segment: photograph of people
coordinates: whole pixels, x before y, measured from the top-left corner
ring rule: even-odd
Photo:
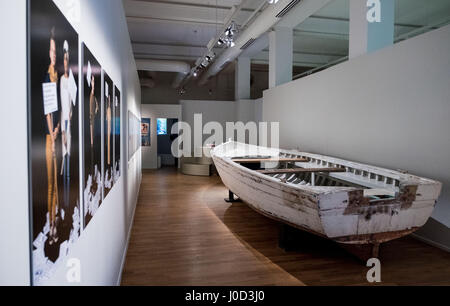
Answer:
[[[33,284],[38,285],[43,283],[55,273],[62,264],[71,248],[80,235],[81,224],[79,190],[79,153],[78,74],[79,70],[78,55],[78,35],[53,1],[30,1],[30,97],[29,102],[30,114],[30,159],[32,223],[32,262]]]
[[[71,148],[71,124],[73,107],[72,109],[73,101],[70,91],[69,66],[69,46],[67,41],[64,41],[63,48],[64,73],[61,77],[60,82],[61,116],[62,151],[62,166],[61,175],[63,176],[64,186],[64,197],[63,206],[65,210],[68,210],[70,194],[70,170]]]
[[[84,199],[84,226],[86,227],[94,216],[97,211],[100,207],[102,202],[103,185],[102,176],[102,167],[101,162],[102,158],[101,113],[101,70],[101,66],[85,44],[83,46],[83,55],[84,109],[84,148],[85,152],[84,163],[85,174],[83,195]]]
[[[141,145],[144,146],[150,146],[150,118],[142,118],[141,129]]]
[[[147,134],[148,132],[148,124],[144,123],[141,123],[141,133],[143,134]]]
[[[59,133],[60,123],[58,120],[58,110],[45,115],[46,125],[46,150],[45,148],[47,170],[48,200],[48,209],[50,225],[49,240],[49,244],[52,245],[58,241],[56,223],[56,216],[59,205],[58,188],[57,167],[56,146],[55,144]],[[58,73],[56,70],[56,63],[57,57],[56,52],[55,29],[52,27],[49,45],[49,56],[50,62],[44,83],[58,83]]]
[[[111,102],[111,98],[112,97],[108,96],[107,101],[106,113],[107,137],[107,164],[109,168],[111,165],[111,142],[112,122],[112,115]]]
[[[114,88],[114,107],[113,105],[114,113],[114,129],[113,127],[114,135],[114,182],[117,182],[120,177],[121,173],[120,169],[121,159],[121,125],[120,92],[116,86]]]
[[[94,75],[92,75],[91,80],[91,86],[89,102],[90,107],[89,105],[90,114],[89,118],[90,126],[90,138],[91,152],[93,152],[94,140],[94,132],[95,118],[99,110],[99,106],[97,98],[95,96],[95,79]]]
[[[103,132],[104,140],[104,198],[106,198],[112,188],[114,184],[114,180],[113,173],[114,175],[113,158],[113,138],[112,140],[113,124],[112,117],[113,109],[112,100],[114,87],[111,79],[108,74],[104,70],[104,97],[103,95],[104,103],[103,113],[104,115],[104,134]]]

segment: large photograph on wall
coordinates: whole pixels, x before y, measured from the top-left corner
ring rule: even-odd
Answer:
[[[100,65],[87,46],[83,45],[83,76],[84,92],[83,96],[84,114],[84,186],[83,194],[84,200],[84,226],[87,226],[99,208],[102,202],[102,190],[103,192],[101,162],[102,158],[101,111],[101,72],[102,70]]]
[[[121,173],[121,94],[119,90],[115,86],[114,99],[114,182],[117,182],[120,177]]]
[[[106,198],[112,188],[114,184],[113,173],[114,169],[113,150],[113,140],[114,142],[113,133],[113,104],[114,90],[113,83],[111,79],[108,74],[104,70],[104,84],[103,107],[104,129],[103,135],[104,135],[104,178],[104,198]]]
[[[78,53],[78,35],[54,3],[49,1],[28,1],[29,23],[30,56],[29,61],[30,91],[29,95],[30,149],[31,204],[32,232],[32,280],[34,285],[41,285],[53,275],[66,256],[80,234],[79,167],[79,125],[78,76],[79,72]]]

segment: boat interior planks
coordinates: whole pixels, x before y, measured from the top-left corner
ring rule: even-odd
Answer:
[[[309,161],[305,158],[233,158],[233,162],[240,163],[240,164],[247,163],[265,163],[269,162],[274,163],[278,162],[281,163],[303,162],[307,162]]]
[[[328,172],[328,173],[335,172],[346,172],[346,169],[342,168],[311,168],[307,169],[303,168],[289,168],[285,169],[272,169],[258,170],[256,171],[262,174],[288,174],[307,173]]]

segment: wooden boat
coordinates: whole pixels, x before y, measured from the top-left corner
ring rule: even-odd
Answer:
[[[424,225],[431,215],[442,188],[441,182],[412,175],[404,172],[390,170],[321,155],[261,147],[234,142],[228,142],[213,149],[211,155],[220,177],[227,188],[259,213],[292,226],[335,241],[363,259],[377,257],[380,244],[412,233]]]

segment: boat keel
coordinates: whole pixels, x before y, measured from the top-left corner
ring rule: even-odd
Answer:
[[[355,256],[359,259],[365,264],[369,259],[374,258],[379,258],[380,243],[372,243],[370,244],[338,244],[342,247],[348,252]]]
[[[231,203],[235,203],[242,202],[242,200],[238,198],[235,198],[235,196],[233,192],[231,191],[229,191],[229,197],[224,199],[226,201],[224,202]]]
[[[297,251],[302,251],[306,248],[317,249],[326,249],[330,247],[330,244],[338,245],[347,252],[361,261],[361,263],[365,265],[370,258],[379,258],[380,243],[375,242],[359,244],[352,244],[340,243],[331,239],[318,236],[307,232],[301,229],[289,225],[285,223],[279,223],[278,247],[286,252]]]

